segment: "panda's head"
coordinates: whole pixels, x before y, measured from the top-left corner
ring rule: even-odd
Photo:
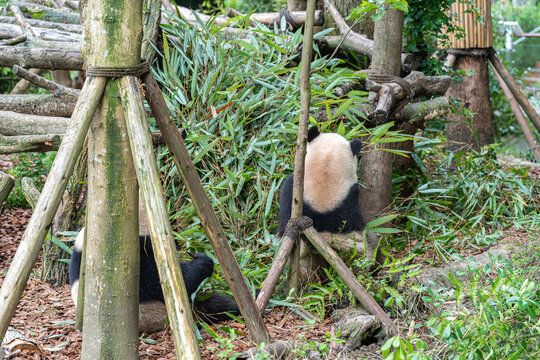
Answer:
[[[357,177],[358,159],[362,144],[361,140],[357,138],[349,142],[343,136],[333,133],[320,133],[317,127],[313,126],[308,130],[308,141],[305,162],[304,195],[304,200],[316,211],[323,213],[336,209],[347,196],[351,187],[358,183]]]

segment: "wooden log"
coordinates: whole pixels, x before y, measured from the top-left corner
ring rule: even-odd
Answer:
[[[358,281],[355,276],[341,259],[328,244],[321,239],[319,234],[312,226],[304,230],[304,234],[311,243],[332,267],[344,281],[362,305],[369,313],[378,317],[385,326],[388,333],[394,336],[399,334],[399,331],[397,327],[384,311]]]
[[[438,97],[436,98],[421,102],[407,104],[403,109],[398,112],[395,116],[396,121],[403,122],[416,122],[428,120],[441,116],[448,112],[450,105],[447,97]]]
[[[12,111],[24,114],[31,114],[39,116],[70,117],[73,112],[76,101],[67,101],[53,95],[42,95],[26,94],[24,95],[0,95],[0,111]]]
[[[538,131],[540,131],[540,117],[528,100],[513,77],[500,60],[494,50],[490,54],[489,60],[492,65],[496,70],[500,76],[504,81],[517,101],[529,118]]]
[[[139,89],[140,85],[137,78],[129,76],[120,79],[121,87],[122,104],[127,120],[127,131],[136,167],[137,178],[142,191],[154,254],[159,273],[170,323],[173,330],[173,336],[178,359],[201,359],[188,296],[176,254],[176,248],[168,213],[161,186],[159,172],[148,129],[144,107]]]
[[[10,9],[13,15],[19,24],[23,33],[28,35],[35,36],[34,32],[30,26],[25,20],[19,8],[15,5],[10,5]]]
[[[536,160],[540,163],[540,149],[539,144],[535,136],[531,130],[527,121],[523,114],[518,102],[505,82],[492,63],[491,65],[494,73],[512,110],[528,144]]]
[[[5,204],[8,197],[15,183],[14,179],[8,174],[1,171],[0,172],[0,216],[5,208]]]
[[[51,8],[43,5],[36,4],[16,1],[15,3],[25,14],[29,14],[33,18],[37,18],[53,22],[65,24],[80,24],[80,14],[69,11],[63,11],[56,9]]]
[[[229,244],[227,238],[208,197],[198,177],[197,172],[186,149],[182,138],[173,120],[157,83],[152,74],[148,72],[144,77],[146,97],[152,111],[153,115],[176,165],[203,226],[218,260],[222,267],[225,278],[232,291],[252,337],[255,343],[268,343],[270,339],[260,313],[258,310]]]
[[[40,198],[37,203],[33,214],[29,222],[0,290],[0,339],[3,339],[15,310],[39,253],[47,232],[74,167],[77,157],[80,152],[96,107],[103,92],[106,80],[101,78],[87,78],[85,86],[81,94],[81,98],[78,102],[62,143],[49,173]]]
[[[12,67],[16,65],[27,67],[54,70],[82,70],[84,61],[79,51],[60,50],[41,48],[25,48],[5,46],[0,47],[0,67]]]
[[[82,34],[82,26],[79,24],[74,24],[58,23],[30,18],[26,18],[26,20],[34,29],[37,27],[41,28],[58,30],[64,32],[68,32]],[[17,24],[17,20],[13,17],[7,16],[0,16],[0,24]]]
[[[376,124],[384,123],[387,121],[389,112],[394,104],[394,97],[391,90],[389,86],[382,84],[377,91],[378,95],[378,100],[377,105],[373,114],[373,118]]]
[[[9,111],[0,111],[0,134],[11,136],[28,135],[63,134],[69,122],[69,118],[59,117],[38,116],[26,114],[21,114]]]
[[[17,75],[38,86],[49,91],[53,92],[56,96],[65,97],[69,97],[73,100],[76,100],[80,93],[80,91],[72,89],[62,85],[57,84],[31,72],[17,65],[13,65],[13,74]]]
[[[12,136],[5,136],[0,134],[0,154],[9,154],[27,152],[40,152],[55,151],[59,148],[62,138],[60,135],[34,135]]]
[[[192,24],[198,23],[197,17],[199,17],[202,22],[205,23],[212,18],[211,16],[199,13],[185,7],[178,6],[179,14]],[[281,16],[279,12],[273,12],[271,13],[257,13],[251,14],[250,18],[258,21],[264,24],[269,25],[276,23],[280,24]],[[299,25],[304,25],[306,21],[306,11],[293,11],[289,13],[294,22]],[[225,26],[230,22],[230,18],[224,14],[219,16],[215,17],[215,23],[220,26]],[[322,25],[324,21],[324,15],[323,11],[317,10],[314,15],[314,24],[318,26]],[[170,11],[174,13],[177,10],[173,7]]]
[[[27,36],[28,35],[24,34],[6,40],[0,41],[0,46],[13,46],[24,42],[27,40]]]
[[[311,64],[313,45],[313,30],[314,24],[313,20],[315,9],[315,0],[307,0],[306,23],[304,30],[304,38],[302,52],[302,59],[300,67],[300,77],[299,81],[300,89],[300,111],[297,138],[296,144],[294,176],[291,215],[292,220],[293,219],[302,217],[303,205],[304,177],[304,168],[307,145],[307,140],[310,110],[311,92],[310,78],[311,72]],[[293,253],[291,263],[291,269],[289,273],[288,284],[289,290],[293,289],[293,295],[297,296],[301,293],[300,272],[300,265],[301,247],[298,243],[293,249]]]

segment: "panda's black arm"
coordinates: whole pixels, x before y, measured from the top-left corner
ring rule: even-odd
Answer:
[[[280,208],[278,230],[278,235],[283,237],[288,221],[290,220],[292,208],[293,185],[294,181],[294,173],[292,173],[284,181],[280,195]]]

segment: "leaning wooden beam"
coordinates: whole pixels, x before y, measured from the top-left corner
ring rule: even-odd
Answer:
[[[500,75],[493,66],[492,63],[492,68],[502,90],[512,110],[528,144],[536,160],[540,162],[540,146],[535,136],[531,130],[527,121],[527,120],[523,114],[519,104],[509,88],[504,81]]]
[[[57,84],[44,78],[29,71],[17,65],[13,65],[13,74],[25,79],[30,82],[42,88],[52,92],[57,96],[64,97],[69,97],[73,99],[71,100],[76,100],[80,93],[80,90],[75,90],[65,86]]]
[[[27,67],[55,70],[83,70],[84,61],[79,51],[63,50],[40,48],[32,48],[20,47],[2,46],[0,49],[0,67],[12,67],[16,65]]]
[[[311,227],[304,230],[304,234],[311,243],[317,250],[334,269],[347,285],[365,309],[367,311],[371,314],[377,316],[385,326],[388,332],[392,335],[398,335],[399,331],[397,327],[382,308],[378,304],[358,281],[352,272],[330,246],[322,239],[317,231],[312,227]]]
[[[22,79],[17,82],[17,83],[13,88],[10,93],[10,95],[20,94],[24,94],[28,89],[30,87],[31,83],[26,80]],[[29,71],[35,74],[39,74],[43,71],[40,69],[31,68]]]
[[[40,197],[15,255],[0,290],[0,339],[3,339],[36,260],[39,254],[44,240],[58,206],[79,154],[95,110],[104,90],[106,80],[101,78],[87,78],[85,85],[71,121],[66,131],[65,137],[60,147],[48,176]]]
[[[218,260],[222,267],[226,280],[232,291],[252,337],[255,343],[269,343],[270,339],[261,315],[256,306],[229,244],[227,238],[208,197],[201,183],[186,147],[174,122],[156,81],[152,74],[148,73],[144,77],[146,97],[158,126],[162,133],[167,146],[179,171],[190,197],[212,246]]]
[[[519,86],[513,77],[500,60],[497,55],[495,51],[492,51],[489,58],[490,62],[493,66],[496,72],[498,72],[500,76],[504,81],[522,108],[538,131],[540,131],[540,117],[530,103],[525,95],[521,90]]]
[[[69,122],[69,118],[59,117],[38,116],[26,114],[21,114],[10,111],[0,111],[0,134],[11,136],[26,135],[62,134],[66,131],[67,126]]]
[[[293,187],[291,215],[292,220],[293,219],[302,217],[303,207],[304,175],[304,168],[307,145],[308,128],[310,111],[311,91],[310,79],[311,71],[311,64],[313,45],[314,18],[315,8],[315,0],[307,0],[306,23],[304,30],[304,34],[299,83],[300,87],[300,110],[295,155],[295,163]],[[300,257],[301,247],[299,242],[293,249],[293,253],[291,261],[291,269],[289,273],[288,284],[288,289],[294,289],[293,295],[298,296],[300,293]]]
[[[5,136],[0,134],[0,154],[9,154],[27,152],[40,152],[55,151],[59,148],[62,138],[60,135],[35,135],[13,136]]]
[[[313,222],[309,217],[301,217],[296,219],[291,219],[287,225],[280,247],[272,263],[272,266],[261,288],[256,300],[257,308],[262,312],[266,307],[271,297],[286,264],[289,260],[289,256],[295,244],[299,244],[301,231],[311,226]]]
[[[5,203],[15,183],[14,179],[9,175],[1,171],[0,172],[0,215],[1,215],[5,207]]]
[[[33,179],[29,177],[25,177],[21,179],[21,189],[24,196],[30,206],[31,206],[32,210],[34,210],[40,196],[40,192],[37,188],[35,184]]]
[[[30,18],[26,18],[27,23],[34,27],[53,29],[59,30],[65,32],[69,32],[81,34],[82,32],[82,26],[79,24],[72,24],[58,23]],[[17,24],[17,20],[13,17],[7,16],[0,16],[0,24]]]
[[[37,4],[25,2],[19,2],[17,1],[13,3],[18,6],[24,13],[31,15],[30,17],[42,19],[52,22],[55,22],[65,24],[80,24],[80,14],[69,11],[63,11],[56,9],[51,8],[46,6]]]
[[[126,119],[128,136],[135,165],[136,174],[143,196],[152,244],[162,286],[169,319],[172,327],[176,351],[178,359],[201,359],[188,296],[177,257],[172,230],[160,182],[159,173],[148,129],[145,110],[139,90],[140,83],[137,78],[130,76],[120,78],[120,85],[122,105]]]
[[[0,111],[13,111],[19,113],[36,115],[40,116],[71,117],[76,103],[76,99],[72,101],[67,101],[64,99],[51,95],[21,94],[23,95],[0,95]]]

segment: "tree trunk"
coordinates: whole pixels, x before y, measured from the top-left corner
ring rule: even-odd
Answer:
[[[0,215],[1,215],[4,209],[4,205],[14,185],[14,181],[12,177],[4,172],[0,171]]]
[[[138,359],[138,311],[139,251],[138,228],[138,187],[120,97],[118,80],[109,80],[103,97],[88,136],[88,186],[86,267],[82,354],[82,360],[113,359]],[[88,66],[124,67],[140,64],[142,25],[142,1],[88,0],[82,9],[84,33],[83,52]]]
[[[489,82],[487,58],[483,56],[471,56],[459,55],[455,64],[455,68],[466,73],[463,77],[462,81],[452,83],[446,94],[447,97],[460,100],[462,106],[468,115],[457,113],[451,113],[447,115],[448,120],[453,122],[447,125],[446,133],[447,131],[448,148],[450,151],[457,152],[470,149],[479,150],[482,146],[493,143],[494,139],[494,134],[492,122],[492,110],[489,89]]]
[[[381,149],[387,145],[374,145],[363,151],[361,169],[361,179],[365,186],[361,188],[360,195],[362,212],[368,221],[378,216],[390,205],[392,197],[392,154]],[[374,38],[374,52],[372,62],[372,73],[396,76],[400,75],[403,22],[403,12],[398,10],[388,8],[380,20],[375,23]]]

